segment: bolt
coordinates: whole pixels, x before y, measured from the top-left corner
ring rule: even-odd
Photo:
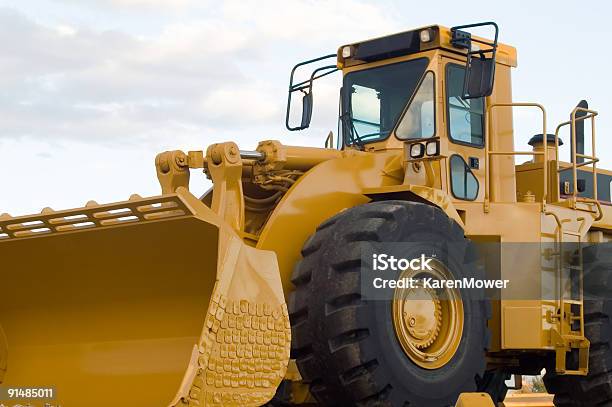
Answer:
[[[165,174],[169,172],[170,168],[167,158],[167,154],[163,153],[165,154],[161,154],[156,158],[160,171]]]
[[[213,164],[217,165],[221,164],[222,160],[222,157],[216,144],[211,150],[211,154],[210,155],[212,159]]]

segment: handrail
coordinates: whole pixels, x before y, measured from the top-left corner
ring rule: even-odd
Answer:
[[[564,307],[563,303],[564,295],[564,288],[562,284],[563,280],[562,267],[561,265],[562,259],[560,255],[556,260],[555,280],[558,281],[558,293],[557,291],[558,298],[557,302],[558,306],[561,311],[559,315],[563,315],[562,314]],[[544,215],[553,217],[557,225],[558,231],[557,241],[555,243],[559,248],[560,253],[563,249],[563,222],[560,218],[557,213],[548,211],[544,211]],[[562,321],[559,321],[559,330],[562,334],[563,330],[563,325]]]
[[[571,169],[572,170],[573,188],[571,195],[573,199],[573,204],[577,203],[578,193],[578,185],[577,168],[584,166],[591,165],[593,180],[593,201],[598,203],[597,195],[597,177],[596,164],[600,159],[596,157],[595,126],[595,118],[599,112],[578,106],[571,112],[571,119],[558,125],[555,131],[556,161],[557,173]],[[572,132],[571,143],[572,148],[571,167],[560,168],[558,153],[558,142],[559,130],[566,125],[571,125]],[[591,147],[592,155],[580,154],[576,153],[576,121],[582,121],[587,119],[591,119]],[[580,111],[586,113],[585,115],[577,118],[576,113]],[[583,158],[588,160],[578,164],[576,158]]]
[[[603,209],[601,203],[596,199],[580,197],[576,197],[576,202],[581,202],[589,204],[593,204],[596,206],[597,212],[597,216],[594,217],[593,221],[596,222],[600,221],[604,216]]]
[[[488,106],[485,117],[485,185],[484,210],[488,213],[490,200],[490,156],[495,155],[508,155],[512,156],[523,155],[529,155],[533,156],[544,155],[543,176],[543,182],[544,186],[542,198],[542,210],[545,210],[548,192],[548,154],[546,130],[546,110],[541,104],[524,102],[517,103],[496,103]],[[492,109],[498,107],[536,107],[540,109],[542,113],[542,131],[544,143],[544,147],[542,152],[530,151],[532,152],[518,151],[491,151],[490,146],[489,128],[492,122],[490,118]]]

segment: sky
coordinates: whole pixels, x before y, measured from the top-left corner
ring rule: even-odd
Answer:
[[[155,155],[160,151],[205,149],[210,143],[233,140],[243,149],[254,149],[260,140],[276,139],[286,144],[322,146],[329,131],[337,128],[338,89],[341,77],[337,74],[316,85],[313,125],[304,132],[289,132],[283,127],[289,71],[296,62],[335,52],[339,45],[431,24],[456,25],[494,19],[500,26],[500,41],[518,47],[518,68],[513,71],[513,100],[543,103],[548,111],[549,131],[568,117],[578,100],[585,98],[600,115],[597,119],[598,151],[603,167],[612,168],[612,85],[611,78],[612,55],[607,49],[612,30],[608,20],[612,10],[605,1],[593,1],[579,9],[574,1],[439,1],[435,2],[342,0],[338,1],[291,0],[273,1],[146,0],[0,0],[0,207],[0,211],[16,215],[38,212],[48,206],[57,209],[80,207],[90,199],[102,203],[127,199],[133,192],[144,196],[160,194],[154,166]],[[515,145],[528,149],[526,141],[541,129],[537,112],[515,111]],[[200,171],[192,172],[191,189],[198,195],[211,186]]]

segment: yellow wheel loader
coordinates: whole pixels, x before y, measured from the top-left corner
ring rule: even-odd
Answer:
[[[537,374],[546,369],[545,383],[557,406],[591,406],[612,403],[612,299],[612,251],[605,245],[612,238],[611,172],[597,168],[594,120],[598,114],[583,101],[550,133],[543,105],[511,100],[511,71],[517,62],[516,49],[498,42],[498,26],[491,22],[448,28],[436,25],[342,46],[337,53],[297,64],[291,73],[286,122],[288,130],[308,129],[312,115],[315,81],[340,69],[343,76],[336,144],[330,134],[324,148],[289,146],[273,140],[261,141],[255,150],[241,150],[235,142],[213,144],[204,151],[169,151],[157,155],[155,163],[162,194],[109,204],[88,203],[81,208],[59,211],[48,208],[29,216],[0,215],[0,402],[69,407],[126,406],[404,406],[433,407],[490,405],[504,400],[510,375]],[[383,282],[365,264],[383,259],[366,248],[398,248],[409,265]],[[533,109],[541,114],[528,146],[514,146],[513,109]],[[202,169],[213,182],[212,190],[198,198],[188,191],[191,169]],[[561,160],[559,145],[570,145],[570,159]],[[473,34],[474,30],[491,30],[490,40]],[[374,298],[381,283],[388,298]],[[584,142],[587,122],[591,131],[590,142]]]

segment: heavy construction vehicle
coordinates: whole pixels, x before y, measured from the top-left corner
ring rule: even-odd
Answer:
[[[0,387],[52,386],[56,393],[49,406],[239,406],[316,404],[323,406],[403,406],[438,407],[454,405],[462,393],[487,392],[495,402],[503,400],[510,375],[546,373],[545,383],[557,406],[596,406],[612,402],[611,301],[584,295],[589,288],[612,289],[610,250],[605,245],[612,235],[612,211],[609,187],[612,173],[596,168],[594,120],[597,114],[583,102],[549,135],[545,108],[539,104],[512,102],[511,71],[517,64],[516,49],[498,42],[498,27],[493,22],[447,28],[436,25],[343,46],[334,54],[297,64],[291,74],[286,127],[293,131],[308,128],[313,110],[313,83],[334,71],[342,71],[338,144],[328,137],[325,148],[289,146],[273,140],[261,141],[255,151],[241,150],[235,142],[213,144],[204,151],[169,151],[157,155],[155,162],[162,195],[108,204],[88,203],[82,208],[60,211],[46,208],[36,215],[0,218],[0,255],[2,270],[0,305]],[[436,261],[426,274],[438,281],[485,276],[496,270],[511,286],[490,299],[475,289],[447,287],[434,291],[423,286],[396,288],[390,300],[370,300],[362,294],[362,243],[418,242],[423,254]],[[543,121],[534,124],[533,150],[515,149],[512,112],[515,107],[537,109]],[[190,169],[203,169],[214,184],[200,199],[189,192]],[[570,127],[571,158],[563,163],[559,157],[560,132]],[[470,249],[478,243],[495,243],[497,253],[489,256]],[[463,394],[459,404],[474,406],[487,395]],[[592,122],[591,153],[585,152],[584,122]],[[301,119],[293,123],[296,91],[302,93]],[[465,255],[448,247],[467,247],[477,260],[465,263]],[[492,29],[492,40],[472,35],[475,29]],[[306,80],[297,81],[297,71],[316,66]],[[527,163],[514,163],[518,155],[532,156]],[[518,252],[514,243],[538,249]]]

